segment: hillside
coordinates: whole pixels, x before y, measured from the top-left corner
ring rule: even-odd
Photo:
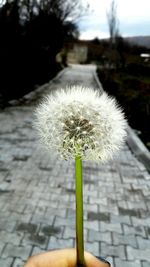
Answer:
[[[130,43],[136,44],[142,46],[146,46],[144,47],[150,48],[150,36],[134,36],[132,37],[126,37],[125,40],[126,40]]]

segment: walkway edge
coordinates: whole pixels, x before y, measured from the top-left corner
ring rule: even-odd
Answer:
[[[97,75],[96,71],[93,72],[94,78],[98,86],[103,93],[103,87],[100,81],[99,80],[99,79]]]
[[[127,131],[128,135],[127,140],[128,145],[137,158],[142,162],[149,172],[150,172],[150,153],[144,144],[141,140],[136,134],[133,129],[129,126],[128,125]]]
[[[144,144],[131,127],[128,124],[127,132],[128,136],[127,137],[127,143],[129,147],[134,154],[144,165],[146,169],[150,172],[150,153]],[[99,88],[103,90],[101,83],[99,80],[97,75],[95,71],[94,76],[94,77]]]

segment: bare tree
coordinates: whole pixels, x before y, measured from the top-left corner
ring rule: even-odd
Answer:
[[[22,0],[18,0],[19,2],[21,16],[23,12],[23,16],[22,16],[24,20],[30,20],[33,16],[37,16],[38,15],[42,12],[49,14],[47,15],[55,14],[55,16],[63,23],[70,21],[68,22],[76,23],[78,19],[82,17],[83,15],[87,13],[88,8],[88,4],[87,6],[83,6],[80,0],[73,0],[75,1],[69,0]]]
[[[115,2],[115,0],[112,0],[111,2],[109,11],[107,13],[107,17],[109,32],[110,36],[109,41],[108,58],[109,68],[117,68],[117,67],[119,60],[120,57],[117,50],[116,43],[117,36],[119,36],[119,21],[117,17],[117,6]]]
[[[118,37],[119,33],[119,22],[117,16],[117,6],[115,2],[115,0],[112,0],[110,7],[110,9],[107,13],[107,18],[109,30],[110,38],[110,46],[112,49],[113,45],[114,43],[115,45],[115,39],[117,35]]]
[[[65,41],[69,39],[75,39],[78,35],[78,31],[77,20],[87,11],[79,0],[1,0],[0,9],[0,51],[4,51],[0,55],[0,71],[1,75],[0,80],[0,93],[4,99],[10,99],[25,93],[28,90],[32,88],[36,84],[41,84],[49,80],[58,71],[59,67],[56,61],[56,56],[60,51]]]

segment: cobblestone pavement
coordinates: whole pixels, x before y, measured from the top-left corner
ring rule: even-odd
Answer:
[[[57,78],[34,93],[30,94],[24,98],[24,102],[8,108],[4,110],[0,113],[0,187],[0,267],[20,267],[30,255],[34,254],[40,251],[58,248],[73,247],[75,244],[75,198],[74,175],[74,166],[72,162],[64,162],[52,155],[48,154],[37,145],[37,141],[36,134],[32,128],[32,122],[35,105],[44,94],[51,90],[54,90],[67,84],[86,84],[96,87],[96,81],[94,77],[95,68],[88,66],[72,66],[61,73]],[[84,198],[85,240],[85,249],[96,255],[107,257],[114,267],[150,267],[150,177],[145,168],[135,157],[129,149],[127,145],[125,145],[118,158],[104,165],[86,162],[83,164],[84,180]]]

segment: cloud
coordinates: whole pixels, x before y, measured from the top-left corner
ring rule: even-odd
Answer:
[[[82,40],[91,40],[95,38],[103,38],[101,39],[106,38],[110,37],[109,36],[107,33],[95,30],[89,30],[81,32],[79,39]]]
[[[144,35],[150,35],[150,19],[149,15],[150,9],[150,0],[116,0],[117,10],[117,17],[119,20],[119,28],[120,32],[123,36]],[[90,4],[91,9],[91,13],[86,17],[79,22],[79,28],[81,32],[81,36],[91,40],[90,36],[97,36],[103,38],[109,35],[109,31],[108,26],[107,17],[106,13],[109,11],[110,7],[111,0],[83,0]]]

